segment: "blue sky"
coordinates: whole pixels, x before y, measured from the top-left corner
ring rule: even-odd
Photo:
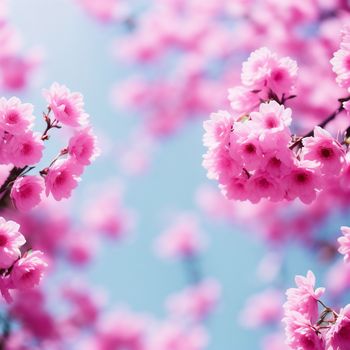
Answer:
[[[164,315],[163,303],[167,295],[184,287],[186,283],[186,277],[181,263],[162,261],[154,255],[152,246],[154,238],[165,226],[163,216],[173,210],[178,212],[196,210],[194,194],[199,184],[206,182],[205,172],[200,165],[203,152],[201,120],[192,123],[175,137],[168,140],[154,156],[153,168],[143,177],[122,179],[126,184],[126,205],[135,209],[138,215],[138,226],[133,239],[125,243],[105,244],[99,256],[88,271],[87,276],[95,284],[107,289],[111,305],[127,304],[137,311],[154,313],[159,316]],[[111,140],[121,140],[137,124],[137,117],[113,110],[109,100],[109,92],[114,83],[131,73],[113,60],[110,49],[113,38],[121,33],[116,25],[104,26],[87,17],[76,5],[73,0],[12,0],[11,11],[12,20],[22,33],[25,47],[40,45],[45,49],[46,57],[36,86],[21,97],[25,100],[34,102],[38,116],[44,103],[41,97],[41,89],[55,81],[65,84],[75,91],[80,91],[85,95],[86,106],[95,129],[109,136]],[[255,270],[266,248],[243,232],[237,232],[231,227],[209,221],[202,217],[202,225],[210,240],[210,246],[201,259],[202,268],[207,275],[218,279],[223,285],[223,301],[208,325],[212,340],[208,350],[258,349],[258,338],[255,333],[241,329],[237,324],[237,314],[244,303],[246,296],[264,287],[257,279]],[[79,200],[84,200],[84,190],[91,184],[101,182],[119,176],[115,158],[102,158],[87,170],[77,195]],[[303,273],[314,264],[305,261],[303,252],[295,248],[289,262],[290,277],[294,272]]]

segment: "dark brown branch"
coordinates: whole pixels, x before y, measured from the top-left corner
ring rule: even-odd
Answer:
[[[319,124],[317,125],[322,128],[323,128],[328,125],[327,124],[333,120],[344,110],[343,103],[350,100],[350,96],[347,97],[338,99],[338,100],[340,104],[338,108],[330,115],[323,121]],[[307,133],[301,137],[298,138],[289,148],[292,150],[297,146],[301,145],[303,139],[308,137],[312,137],[314,134],[314,130],[312,130]]]

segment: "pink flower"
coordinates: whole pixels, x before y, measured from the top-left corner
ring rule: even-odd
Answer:
[[[262,161],[262,157],[263,153],[258,138],[253,135],[242,140],[238,141],[238,144],[231,143],[231,147],[230,151],[234,158],[241,154],[243,161],[243,167],[249,171],[258,169]],[[237,154],[232,153],[237,151]]]
[[[282,314],[282,294],[279,290],[269,289],[258,294],[248,298],[246,305],[242,312],[240,316],[241,322],[244,326],[251,328],[255,328],[266,325],[273,324],[280,321]]]
[[[345,162],[345,153],[339,143],[324,129],[320,127],[316,126],[314,130],[314,137],[308,137],[303,139],[303,145],[302,154],[304,159],[319,162],[320,168],[321,173],[329,177],[339,175],[342,169]]]
[[[34,119],[33,112],[33,106],[27,103],[23,104],[21,102],[17,97],[13,97],[8,100],[4,98],[0,98],[0,126],[3,130],[8,132],[12,134],[21,134],[27,131],[31,125]]]
[[[14,262],[17,259],[21,256],[20,247],[24,245],[26,241],[23,235],[19,231],[20,226],[13,221],[7,221],[2,217],[0,217],[0,268],[9,268]]]
[[[343,261],[339,261],[331,267],[327,272],[326,281],[327,291],[333,295],[333,296],[337,297],[346,292],[350,287],[350,264],[346,264],[345,265]]]
[[[27,253],[15,263],[12,270],[10,275],[11,283],[11,288],[22,289],[29,289],[39,284],[48,265],[43,259],[43,253],[39,251],[33,251]]]
[[[295,276],[295,282],[298,288],[291,288],[286,291],[287,300],[283,307],[284,307],[287,322],[289,316],[296,312],[303,315],[305,319],[310,321],[311,323],[315,323],[318,318],[318,301],[324,292],[324,288],[319,288],[314,290],[316,280],[314,274],[310,271],[308,271],[307,276]]]
[[[230,102],[231,107],[234,113],[240,116],[241,115],[248,114],[256,107],[260,104],[260,99],[258,93],[252,91],[248,88],[244,86],[237,86],[228,90],[229,94],[228,98]]]
[[[248,178],[245,176],[241,176],[237,177],[233,177],[224,185],[220,186],[223,194],[229,199],[234,199],[243,201],[248,199],[249,197],[249,193],[247,190]]]
[[[290,349],[297,350],[325,350],[325,341],[322,335],[316,332],[314,328],[306,318],[301,314],[296,312],[291,315],[292,322],[291,320],[291,328],[288,333],[286,330],[286,342]]]
[[[290,348],[286,345],[285,340],[285,338],[283,334],[277,333],[278,334],[272,333],[274,334],[270,334],[263,339],[262,344],[262,350],[290,350]]]
[[[47,174],[45,177],[46,194],[47,196],[51,193],[54,198],[59,201],[64,198],[69,198],[73,189],[77,187],[78,183],[80,180],[79,176],[81,175],[82,171],[82,166],[74,161],[71,157],[70,159],[56,161],[48,170]]]
[[[220,111],[212,114],[209,120],[205,121],[203,124],[206,133],[204,134],[203,141],[204,146],[209,147],[214,147],[221,144],[226,144],[229,142],[229,138],[231,131],[233,123],[233,119],[228,112],[224,111]]]
[[[97,142],[96,137],[92,132],[90,127],[77,131],[75,134],[69,141],[68,149],[68,153],[73,157],[74,157],[77,162],[83,165],[88,165],[98,156],[99,152],[96,142]]]
[[[97,142],[96,138],[93,134],[90,127],[77,131],[75,134],[69,141],[68,152],[71,156],[75,158],[77,162],[83,165],[89,165],[97,156],[99,152],[96,143]]]
[[[215,149],[210,149],[203,157],[203,161],[202,163],[203,167],[207,169],[207,177],[210,179],[217,179],[220,183],[224,183],[228,180],[238,175],[242,172],[242,167],[230,154],[228,149],[219,147]]]
[[[6,150],[8,161],[18,167],[23,167],[27,165],[33,165],[39,162],[41,159],[44,146],[39,134],[35,134],[29,130],[28,132],[21,134],[12,136],[9,141],[6,147]]]
[[[330,61],[333,67],[333,71],[337,74],[336,81],[341,87],[350,88],[350,41],[349,39],[350,27],[348,26],[344,28],[342,35],[342,40],[340,49],[334,53],[333,57]]]
[[[166,322],[161,326],[156,329],[153,337],[151,340],[151,350],[203,350],[207,347],[208,341],[208,337],[206,332],[203,328],[198,326],[192,327],[185,327],[175,323]]]
[[[299,162],[294,168],[293,166],[291,173],[285,177],[283,181],[286,187],[287,195],[287,199],[291,200],[299,197],[301,201],[306,204],[310,204],[316,197],[316,193],[320,186],[320,179],[318,175],[315,170],[318,165],[314,162],[308,161]]]
[[[118,310],[103,319],[97,330],[96,345],[92,349],[104,349],[109,350],[116,349],[145,350],[146,346],[147,326],[150,321],[147,316],[139,315],[127,310]]]
[[[70,302],[71,307],[70,312],[69,322],[74,326],[83,327],[90,326],[94,326],[99,316],[102,307],[105,303],[105,297],[102,293],[91,290],[85,284],[80,281],[75,284],[64,285],[62,291],[63,297]]]
[[[65,86],[54,82],[48,90],[44,90],[43,94],[49,104],[49,108],[53,111],[54,117],[59,121],[66,125],[74,127],[85,124],[89,116],[84,112],[84,106],[83,97],[80,93],[76,92],[72,92]]]
[[[251,89],[252,91],[261,90],[265,88],[269,88],[275,93],[279,95],[290,93],[294,87],[297,75],[298,68],[296,62],[288,57],[280,58],[265,47],[264,47],[252,52],[247,61],[243,63],[241,79],[243,84]]]
[[[252,112],[250,115],[252,122],[252,129],[259,130],[259,135],[260,147],[265,151],[277,150],[283,148],[287,149],[287,146],[290,140],[290,132],[289,127],[292,120],[291,116],[292,112],[290,108],[286,108],[275,101],[272,101],[260,104],[259,112]]]
[[[248,87],[252,90],[260,90],[265,87],[266,83],[266,78],[269,76],[271,63],[276,59],[276,55],[272,53],[267,47],[263,47],[251,53],[247,61],[243,62],[242,69],[241,79],[243,84]]]
[[[336,321],[332,326],[327,333],[327,350],[350,350],[350,303],[344,307],[346,308],[341,309]]]
[[[77,0],[78,3],[91,15],[95,17],[99,20],[103,22],[110,22],[108,21],[116,20],[127,11],[122,1],[116,0],[101,0],[97,1],[93,0]]]
[[[343,234],[343,237],[338,238],[338,243],[339,241],[340,246],[338,250],[340,254],[344,255],[344,261],[348,263],[350,262],[350,227],[344,226],[343,227],[342,225],[341,230]]]
[[[156,241],[156,247],[157,251],[161,256],[169,258],[190,257],[201,252],[204,246],[204,242],[201,231],[199,229],[197,220],[194,216],[188,215],[182,215],[176,221],[176,223],[169,227]]]
[[[263,198],[268,198],[272,201],[278,201],[283,199],[285,193],[280,183],[270,176],[268,173],[264,172],[257,171],[254,175],[249,178],[246,185],[246,192],[247,190],[249,200],[253,203],[257,203]]]
[[[17,178],[12,187],[11,192],[11,198],[16,208],[21,211],[26,211],[31,209],[38,205],[41,201],[41,197],[44,187],[43,179],[38,176],[26,176]]]
[[[167,301],[167,307],[173,315],[186,318],[190,317],[191,319],[196,321],[205,319],[214,309],[216,307],[220,297],[221,287],[217,281],[208,278],[207,280],[203,281],[196,285],[192,286],[177,294],[170,296]]]
[[[292,112],[290,108],[286,108],[282,105],[273,100],[268,102],[260,104],[259,108],[259,112],[251,112],[250,116],[255,125],[271,134],[282,131],[284,129],[290,126],[292,121],[291,114],[292,116]]]

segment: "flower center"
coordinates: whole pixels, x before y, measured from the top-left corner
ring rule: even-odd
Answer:
[[[5,234],[1,233],[0,234],[0,247],[2,247],[6,246],[7,242],[8,242],[8,238]]]
[[[9,124],[16,124],[18,122],[19,118],[19,116],[17,112],[15,111],[9,111],[6,115],[6,122]]]
[[[327,159],[332,157],[334,152],[333,153],[333,149],[326,147],[322,147],[320,151],[320,154],[322,158],[326,158]]]
[[[254,144],[250,143],[248,143],[245,147],[245,151],[250,154],[252,154],[256,153],[256,148]]]

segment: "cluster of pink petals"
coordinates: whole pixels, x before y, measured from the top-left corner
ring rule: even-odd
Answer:
[[[302,145],[294,148],[292,134],[290,129],[291,121],[291,110],[273,99],[262,103],[258,103],[248,114],[232,116],[230,112],[222,111],[212,114],[210,120],[204,122],[205,133],[203,141],[208,150],[204,156],[203,165],[207,169],[209,178],[217,180],[223,193],[228,199],[247,200],[257,204],[264,197],[276,203],[285,199],[289,201],[299,198],[303,203],[308,204],[315,200],[318,193],[332,186],[332,182],[346,177],[348,162],[344,148],[330,133],[318,126],[314,128],[313,136],[307,137],[298,142]],[[254,109],[259,106],[258,112]],[[257,76],[252,73],[252,77]]]
[[[348,263],[350,262],[350,228],[346,226],[342,226],[341,229],[343,236],[339,238],[338,239],[339,244],[340,246],[338,250],[340,254],[344,255],[344,261]]]
[[[156,239],[155,246],[156,250],[159,255],[165,258],[189,258],[195,256],[203,250],[205,245],[205,241],[201,231],[200,231],[197,219],[194,215],[183,214],[164,232]]]
[[[318,307],[318,301],[324,292],[324,288],[320,288],[314,291],[315,281],[315,275],[310,271],[308,271],[307,276],[296,276],[295,281],[297,285],[297,288],[291,288],[287,290],[287,300],[284,305],[285,316],[283,320],[285,324],[286,340],[287,345],[289,345],[291,349],[303,349],[308,350],[314,349],[320,350],[324,349],[324,340],[316,331],[314,326],[318,320],[319,316]]]
[[[342,87],[349,89],[350,87],[350,27],[346,26],[342,32],[342,40],[340,45],[340,49],[334,53],[333,57],[330,61],[333,67],[333,70],[337,76],[336,79],[337,83]]]
[[[69,302],[70,306],[70,314],[67,318],[65,322],[71,326],[76,328],[94,326],[99,318],[101,308],[105,302],[105,298],[102,293],[93,291],[88,288],[85,284],[80,282],[81,283],[74,283],[71,285],[64,285],[62,291],[62,295],[65,300]]]
[[[214,310],[219,302],[221,291],[221,286],[216,280],[210,279],[206,279],[198,284],[187,288],[181,292],[169,297],[166,303],[171,315],[182,318],[188,318],[195,321],[200,321],[206,319]]]
[[[83,223],[92,230],[113,239],[122,239],[128,236],[136,224],[136,216],[133,210],[125,207],[124,201],[123,186],[119,183],[114,181],[110,181],[101,186],[100,184],[91,194],[90,197],[94,199],[87,201],[83,214]],[[95,210],[97,206],[100,210]]]
[[[297,288],[292,288],[287,290],[287,300],[284,306],[285,316],[283,320],[285,324],[286,339],[286,343],[292,350],[348,350],[350,342],[350,305],[347,305],[338,313],[326,306],[321,314],[319,310],[318,304],[320,296],[324,293],[323,287],[314,291],[315,277],[310,270],[306,277],[296,276],[296,280]]]
[[[22,255],[21,249],[26,242],[25,238],[19,231],[20,226],[16,223],[12,221],[7,221],[2,217],[0,217],[0,267],[1,271],[0,278],[0,292],[7,302],[12,300],[8,290],[13,289],[26,290],[38,285],[42,278],[47,266],[47,264],[43,258],[43,253],[39,251],[28,251]]]
[[[39,134],[32,131],[33,122],[34,118],[32,114],[33,112],[33,105],[26,103],[23,104],[17,97],[13,97],[8,100],[4,98],[0,98],[0,164],[12,164],[18,167],[22,167],[26,165],[32,165],[38,163],[42,156],[42,152],[44,147],[43,142],[40,138]]]
[[[293,92],[297,76],[298,67],[295,61],[288,57],[279,58],[276,54],[271,52],[268,48],[264,47],[253,52],[243,64],[241,77],[242,85],[241,89],[246,89],[246,93],[264,94],[268,97],[270,90],[279,97],[282,97],[282,93],[288,96]],[[232,99],[231,99],[234,104],[236,102]]]
[[[202,350],[206,349],[208,342],[208,336],[205,330],[201,326],[187,327],[183,325],[177,323],[171,322],[165,322],[164,324],[157,328],[155,333],[151,340],[150,349],[155,350]]]
[[[94,350],[112,350],[117,349],[146,350],[146,346],[147,340],[146,336],[149,329],[149,321],[146,317],[127,310],[117,310],[101,320],[97,326],[97,334],[92,341],[89,341],[85,349]]]
[[[336,75],[336,81],[340,87],[345,88],[350,94],[350,26],[348,25],[343,28],[342,34],[342,38],[340,46],[340,49],[335,52],[332,59],[330,61],[333,67],[333,70]],[[345,110],[350,111],[350,101],[343,102],[343,106]]]
[[[27,170],[31,170],[30,166],[35,166],[40,162],[44,147],[44,142],[49,136],[45,133],[41,136],[31,130],[34,118],[32,114],[33,106],[29,104],[22,104],[18,98],[14,97],[8,100],[0,98],[0,164],[14,166],[18,176],[8,184],[12,201],[17,210],[24,211],[32,209],[42,201],[44,192],[48,197],[49,193],[57,200],[70,197],[72,191],[77,185],[85,166],[90,165],[99,153],[96,139],[88,123],[88,117],[83,108],[83,96],[79,93],[71,93],[67,87],[54,83],[49,90],[44,91],[48,104],[48,112],[45,116],[45,120],[48,126],[48,130],[54,127],[61,127],[60,123],[74,128],[67,147],[61,151],[48,167],[41,171],[39,176],[30,176],[26,175]],[[6,195],[7,188],[3,190],[2,195]],[[54,119],[49,118],[52,112]],[[8,172],[9,179],[12,173]]]
[[[39,176],[23,176],[16,179],[11,189],[11,197],[15,207],[20,211],[27,211],[35,207],[41,202],[44,189],[44,180]]]
[[[71,92],[65,85],[61,85],[57,83],[53,83],[49,89],[44,91],[43,93],[46,100],[50,109],[53,113],[56,120],[57,120],[63,124],[74,127],[86,125],[88,121],[88,116],[84,110],[84,103],[82,94],[78,92]]]
[[[242,311],[240,315],[240,320],[242,324],[246,327],[251,328],[257,328],[266,325],[274,324],[280,320],[283,312],[282,309],[282,293],[278,290],[273,289],[269,289],[247,299],[245,308]]]
[[[84,170],[84,167],[90,164],[96,157],[99,153],[97,145],[97,141],[88,122],[89,118],[88,114],[84,110],[84,105],[83,96],[77,92],[71,92],[66,86],[53,83],[49,90],[44,90],[44,95],[48,103],[48,107],[50,112],[52,111],[55,121],[74,128],[74,132],[68,143],[68,147],[62,150],[59,156],[61,158],[54,161],[48,168],[44,169],[43,175],[45,179],[46,195],[50,194],[57,200],[70,197],[73,189],[77,187],[80,177]],[[66,153],[68,157],[62,158]]]
[[[93,0],[76,0],[79,5],[83,7],[85,11],[89,14],[102,22],[108,22],[118,20],[125,16],[127,9],[127,4],[122,0],[101,0],[97,1]]]
[[[23,51],[21,34],[9,21],[8,1],[1,1],[0,26],[0,89],[12,91],[22,90],[28,87],[33,74],[38,67],[42,62],[43,58],[43,54],[40,49],[32,48],[28,51],[24,53]]]

